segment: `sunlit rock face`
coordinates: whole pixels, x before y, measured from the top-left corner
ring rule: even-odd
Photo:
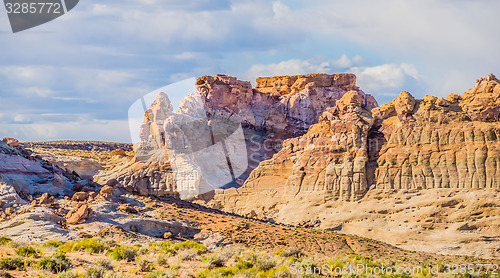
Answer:
[[[34,194],[47,193],[54,195],[64,195],[72,193],[71,189],[75,182],[80,178],[70,173],[66,169],[60,168],[38,157],[32,155],[17,143],[19,142],[12,138],[7,138],[0,142],[0,180],[5,188],[11,188],[6,191],[17,193],[24,197]],[[3,205],[11,205],[8,201]]]
[[[100,173],[96,177],[98,181],[104,182],[108,179],[116,178],[132,191],[158,195],[177,194],[184,199],[211,191],[215,188],[236,186],[241,184],[261,161],[272,157],[282,146],[284,140],[305,134],[310,126],[316,123],[324,110],[332,106],[349,90],[356,92],[361,95],[365,106],[372,108],[378,106],[373,97],[362,92],[355,85],[355,76],[351,74],[313,74],[298,76],[262,78],[257,79],[257,86],[254,90],[250,83],[226,75],[210,76],[203,76],[196,81],[196,91],[182,100],[178,110],[174,113],[173,108],[166,94],[160,93],[146,112],[139,136],[141,141],[135,146],[136,156],[135,161],[121,162]]]
[[[414,250],[455,254],[473,254],[478,256],[497,257],[500,244],[498,240],[500,206],[498,196],[500,189],[500,129],[499,116],[500,82],[492,74],[478,80],[475,87],[460,96],[453,94],[445,98],[426,96],[422,99],[415,99],[409,92],[403,92],[393,101],[374,108],[370,106],[366,96],[356,91],[350,91],[337,101],[335,106],[324,111],[317,124],[311,125],[306,134],[284,141],[283,148],[270,159],[261,162],[242,186],[236,189],[219,190],[202,201],[212,207],[235,213],[288,224],[309,225],[362,235]],[[275,83],[286,94],[286,78]]]
[[[498,188],[500,184],[500,128],[499,121],[500,105],[498,101],[500,96],[500,83],[492,74],[478,80],[475,87],[460,96],[450,95],[446,99],[426,96],[421,100],[416,100],[409,94],[404,92],[391,103],[382,105],[372,111],[380,125],[380,131],[384,134],[386,142],[381,149],[374,185],[379,189],[420,189],[443,188]]]

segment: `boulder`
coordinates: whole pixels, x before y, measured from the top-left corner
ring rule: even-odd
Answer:
[[[84,223],[91,215],[93,211],[92,210],[88,205],[84,204],[71,210],[68,213],[65,217],[66,221],[66,223],[71,225]]]
[[[56,202],[56,199],[48,193],[45,193],[39,198],[38,203],[41,205],[50,205]]]
[[[114,188],[110,186],[106,185],[103,187],[102,187],[99,194],[105,198],[106,199],[110,198],[112,195],[114,191]]]
[[[134,214],[138,213],[137,209],[136,209],[132,206],[129,204],[122,204],[118,206],[116,210],[122,212],[129,214]]]
[[[71,200],[73,201],[80,202],[84,202],[89,198],[89,194],[87,192],[81,191],[82,192],[78,192],[74,193]]]

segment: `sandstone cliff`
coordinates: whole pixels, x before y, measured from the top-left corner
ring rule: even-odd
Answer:
[[[490,75],[485,78],[478,80],[476,86],[461,96],[450,95],[446,99],[426,96],[421,100],[416,100],[409,94],[404,92],[391,103],[383,105],[379,108],[374,109],[373,113],[380,123],[380,131],[384,133],[386,141],[380,152],[376,177],[374,184],[377,189],[418,189],[441,188],[500,188],[500,128],[499,119],[500,107],[498,101],[500,94],[500,82],[494,76]]]
[[[316,225],[326,229],[337,229],[383,240],[413,249],[424,248],[436,252],[437,245],[443,248],[440,252],[463,252],[473,244],[484,246],[483,255],[498,256],[500,248],[498,237],[499,223],[497,215],[500,211],[497,195],[500,187],[500,129],[498,100],[500,96],[500,82],[492,74],[478,80],[475,87],[460,96],[452,94],[446,98],[427,96],[420,100],[403,91],[394,101],[371,110],[363,102],[363,96],[355,92],[349,92],[332,108],[327,109],[320,118],[319,123],[311,126],[305,135],[285,141],[282,149],[270,159],[262,162],[251,174],[242,187],[216,191],[207,204],[228,211],[286,223]],[[419,196],[426,196],[429,200],[435,217],[423,217],[416,214],[400,214],[401,210],[420,208],[420,204],[393,200],[399,194],[410,194],[407,200]],[[452,211],[446,212],[438,203],[435,195],[454,196],[445,207],[452,207]],[[432,240],[427,244],[422,244],[422,233],[433,238],[445,231],[450,235],[448,239]],[[393,226],[391,216],[405,223],[413,223],[408,228],[383,228]],[[473,189],[483,189],[484,193],[472,193],[482,198],[470,197]],[[373,217],[373,211],[382,211],[385,218]],[[464,224],[474,228],[463,230]],[[461,224],[454,229],[452,223]]]
[[[95,179],[103,184],[110,179],[115,178],[131,191],[157,195],[178,194],[183,198],[192,197],[227,184],[234,186],[247,178],[249,174],[261,161],[269,158],[281,148],[283,140],[304,134],[312,124],[316,123],[324,110],[333,106],[349,89],[361,96],[362,104],[369,109],[377,106],[375,99],[359,90],[355,85],[356,77],[352,74],[312,74],[302,76],[259,78],[257,88],[253,89],[250,83],[226,75],[210,76],[203,76],[196,81],[196,92],[186,97],[181,103],[177,113],[174,113],[167,95],[161,92],[146,113],[140,136],[141,141],[136,147],[136,158],[129,161],[112,163],[109,169],[98,174]],[[245,142],[238,142],[238,134]]]

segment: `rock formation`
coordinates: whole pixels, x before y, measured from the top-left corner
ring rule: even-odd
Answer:
[[[460,96],[452,94],[446,98],[427,96],[420,100],[416,99],[407,92],[403,92],[393,101],[370,110],[363,102],[363,96],[356,92],[349,92],[332,108],[327,109],[320,118],[319,123],[311,126],[305,135],[285,141],[282,149],[270,159],[260,163],[241,187],[215,191],[214,195],[208,196],[210,206],[243,215],[253,214],[257,217],[290,224],[311,223],[326,229],[335,229],[375,238],[397,244],[406,244],[420,235],[429,225],[419,222],[423,218],[401,213],[396,207],[405,201],[393,202],[393,196],[412,193],[428,197],[436,217],[426,216],[424,221],[436,223],[425,233],[432,237],[450,228],[450,239],[444,245],[453,250],[459,242],[474,242],[487,246],[489,255],[494,254],[499,243],[479,243],[487,236],[499,237],[491,230],[499,228],[496,214],[500,213],[497,195],[500,185],[500,128],[499,117],[500,81],[493,74],[478,80],[475,87]],[[404,223],[412,223],[408,229],[397,228],[401,232],[384,230],[383,226],[391,227],[391,215],[403,219]],[[375,221],[371,213],[379,210],[387,216],[388,220],[376,220],[383,223],[374,231],[366,220]],[[443,206],[452,208],[449,212],[439,213],[444,210],[438,203],[432,204],[437,199],[436,195],[455,197]],[[465,235],[463,229],[455,230],[451,223],[467,224],[476,227]],[[469,200],[467,196],[482,195],[482,199]],[[485,189],[487,191],[474,193],[469,190]],[[400,241],[401,235],[406,235],[406,241]],[[422,205],[416,204],[413,211]],[[415,237],[407,237],[415,232]],[[487,221],[485,217],[494,217]],[[483,201],[489,204],[478,204]]]
[[[62,195],[71,193],[71,188],[75,183],[79,181],[79,177],[44,160],[39,157],[31,155],[31,153],[23,148],[16,139],[7,138],[0,142],[0,180],[13,187],[17,193],[21,195],[21,197],[39,193],[49,193],[53,195]]]
[[[283,140],[304,134],[310,126],[318,121],[320,115],[326,108],[331,107],[349,90],[356,92],[360,96],[363,106],[369,109],[378,106],[373,97],[362,92],[355,85],[356,77],[352,74],[314,74],[308,75],[285,77],[258,78],[257,88],[252,89],[251,84],[226,75],[210,76],[203,76],[196,81],[197,92],[186,97],[181,103],[177,113],[173,113],[173,109],[166,94],[160,93],[147,111],[140,134],[141,142],[135,146],[136,152],[136,159],[122,159],[109,169],[98,174],[95,179],[102,183],[115,178],[129,190],[144,194],[163,195],[179,193],[182,198],[192,197],[225,185],[234,186],[248,177],[249,173],[263,160],[269,158],[281,148]]]
[[[65,218],[66,218],[66,222],[71,225],[85,223],[86,219],[90,217],[93,211],[92,210],[87,204],[84,204],[80,206],[73,209],[69,211]]]
[[[446,99],[426,96],[421,100],[416,100],[409,94],[404,92],[391,103],[383,105],[379,108],[374,109],[373,113],[380,125],[380,131],[384,133],[386,142],[381,149],[374,186],[379,189],[419,189],[442,188],[500,188],[500,126],[499,122],[500,104],[498,100],[500,96],[500,83],[492,74],[477,81],[476,86],[461,96],[450,95]]]

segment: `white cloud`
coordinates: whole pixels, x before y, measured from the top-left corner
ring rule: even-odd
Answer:
[[[275,18],[277,19],[281,19],[289,15],[290,13],[290,8],[280,1],[274,1],[272,4],[274,15]]]
[[[399,65],[395,64],[386,64],[369,67],[352,67],[349,71],[357,75],[357,85],[363,90],[367,92],[394,95],[398,89],[402,89],[403,85],[407,84],[408,78],[412,78],[418,81],[419,75],[417,69],[411,64],[403,63]]]

